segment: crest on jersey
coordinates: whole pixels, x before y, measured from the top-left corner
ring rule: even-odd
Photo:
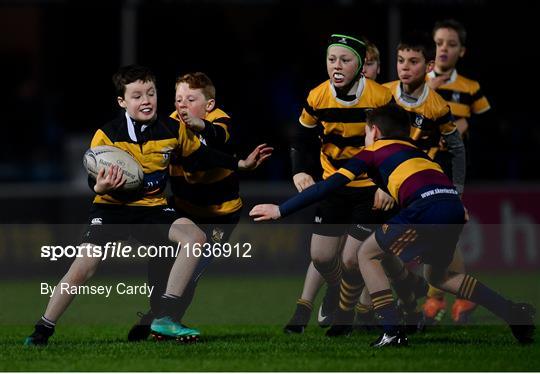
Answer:
[[[224,230],[218,227],[217,227],[213,229],[212,236],[212,241],[215,243],[220,243],[223,238],[224,234]]]
[[[417,114],[415,117],[415,126],[419,128],[421,128],[424,120],[424,117],[421,115]]]
[[[388,230],[389,226],[388,224],[383,224],[382,226],[382,230],[384,234],[386,234]]]
[[[169,161],[171,156],[171,151],[172,153],[173,149],[172,147],[166,147],[162,148],[160,152],[161,152],[163,159],[162,158],[162,163],[166,165]]]
[[[453,92],[452,97],[452,102],[460,102],[460,93],[458,92]]]

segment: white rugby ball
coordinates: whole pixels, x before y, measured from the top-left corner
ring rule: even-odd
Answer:
[[[106,173],[111,165],[116,165],[123,171],[123,175],[127,180],[120,190],[130,191],[138,189],[141,185],[144,178],[144,174],[141,166],[138,161],[125,151],[119,148],[112,146],[103,145],[91,148],[84,153],[83,164],[88,174],[95,179],[100,169],[104,168]]]

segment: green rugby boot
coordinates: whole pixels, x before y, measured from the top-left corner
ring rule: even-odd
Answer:
[[[186,326],[174,320],[167,316],[160,318],[155,318],[152,322],[150,327],[152,336],[158,341],[165,340],[175,340],[181,343],[192,343],[197,341],[200,334],[201,333],[197,330]]]

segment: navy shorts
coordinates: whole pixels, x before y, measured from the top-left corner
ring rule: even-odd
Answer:
[[[465,221],[465,216],[463,204],[457,196],[447,195],[440,195],[417,200],[375,230],[375,239],[383,251],[396,255],[404,262],[415,260],[423,263],[440,266],[447,266],[451,263],[456,246]]]
[[[358,240],[363,241],[373,233],[378,226],[397,213],[398,209],[397,206],[390,211],[372,210],[374,198],[377,186],[359,188],[343,187],[331,193],[328,197],[321,201],[317,207],[314,223],[313,233],[318,235],[336,237],[345,234],[350,235]]]

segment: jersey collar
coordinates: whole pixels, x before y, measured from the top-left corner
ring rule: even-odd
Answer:
[[[444,84],[450,84],[456,81],[458,74],[456,69],[454,69],[451,74],[450,77]],[[436,77],[437,75],[434,69],[432,71],[428,73],[428,77],[431,79]]]
[[[412,103],[404,99],[403,96],[406,94],[402,92],[401,87],[401,82],[399,82],[396,86],[396,93],[397,99],[399,102],[399,104],[409,108],[414,108],[419,106],[423,104],[426,100],[429,94],[429,86],[425,83],[424,82],[424,87],[422,93],[418,99],[414,102]]]
[[[340,99],[337,97],[337,93],[335,88],[330,79],[329,81],[330,89],[333,96],[336,101],[340,104],[347,106],[353,106],[357,104],[363,92],[365,86],[365,82],[366,78],[363,76],[359,79],[359,83],[356,91],[354,95],[355,95],[355,99],[351,101],[347,101]]]

